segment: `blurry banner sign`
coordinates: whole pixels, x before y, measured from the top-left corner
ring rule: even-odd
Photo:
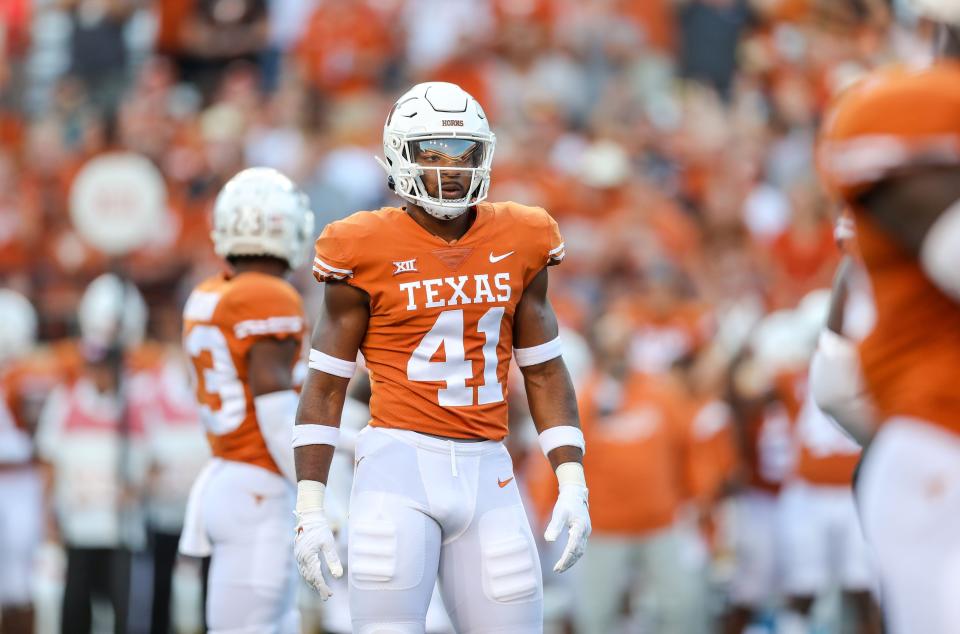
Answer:
[[[165,223],[167,199],[166,185],[159,171],[149,159],[134,153],[118,152],[100,155],[87,162],[76,176],[70,192],[70,211],[73,224],[80,235],[87,243],[109,256],[123,256],[152,241],[154,232]]]

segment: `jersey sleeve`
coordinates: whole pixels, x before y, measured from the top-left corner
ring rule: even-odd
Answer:
[[[349,234],[348,227],[341,222],[335,222],[327,225],[315,243],[315,257],[313,265],[314,276],[319,282],[336,281],[344,281],[352,284],[354,276],[355,260],[353,255],[352,240]]]
[[[301,341],[306,328],[306,323],[302,301],[295,289],[280,279],[263,278],[247,281],[241,286],[236,287],[225,299],[222,317],[218,320],[229,332],[243,355],[256,341],[267,338],[281,340],[291,338]]]
[[[545,257],[545,266],[551,266],[558,265],[565,258],[565,247],[564,240],[560,232],[558,223],[544,210],[543,215],[545,216],[546,226],[543,234]]]
[[[511,207],[513,218],[518,230],[523,231],[526,255],[525,259],[524,286],[528,285],[545,267],[559,264],[565,256],[565,248],[564,241],[557,223],[544,208],[516,205]]]

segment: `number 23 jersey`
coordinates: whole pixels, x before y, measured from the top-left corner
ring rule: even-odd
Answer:
[[[401,208],[385,208],[372,212],[359,212],[327,226],[316,242],[315,275],[319,281],[339,281],[361,289],[369,295],[370,318],[361,349],[372,379],[371,425],[451,437],[499,440],[507,435],[506,381],[513,347],[514,314],[525,288],[544,267],[558,263],[564,258],[564,245],[556,222],[542,209],[511,203],[482,203],[477,205],[474,223],[463,237],[450,243],[428,232]]]
[[[214,457],[251,464],[279,474],[279,470],[268,449],[257,420],[249,380],[248,352],[256,343],[265,339],[293,339],[299,346],[304,334],[305,322],[301,298],[292,286],[280,278],[257,272],[246,272],[235,275],[217,275],[202,282],[190,295],[184,309],[184,347],[191,360],[193,382],[202,420]]]

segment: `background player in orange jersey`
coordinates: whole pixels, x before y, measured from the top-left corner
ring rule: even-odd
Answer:
[[[875,548],[884,591],[884,607],[892,634],[919,632],[941,634],[960,631],[960,605],[955,598],[960,579],[960,395],[955,382],[960,362],[960,62],[960,2],[925,0],[914,3],[927,15],[947,24],[942,25],[940,58],[924,68],[889,68],[873,73],[842,95],[823,124],[819,161],[827,183],[854,213],[858,246],[871,284],[876,311],[876,326],[859,347],[859,362],[842,368],[843,373],[861,371],[876,414],[877,431],[866,453],[858,484],[864,532]]]
[[[544,210],[511,203],[485,203],[495,139],[481,106],[453,83],[426,83],[415,86],[398,100],[386,120],[383,142],[388,183],[408,206],[358,213],[328,226],[317,241],[314,268],[317,279],[326,283],[323,313],[316,331],[294,435],[298,479],[296,555],[302,576],[326,598],[330,594],[321,570],[321,558],[335,577],[343,573],[323,507],[323,495],[347,384],[360,350],[372,377],[371,423],[357,439],[355,480],[350,505],[348,578],[354,632],[423,632],[425,615],[436,578],[456,631],[540,632],[542,628],[542,581],[535,543],[521,502],[509,455],[501,442],[507,433],[506,379],[512,355],[521,367],[541,445],[556,471],[561,490],[545,538],[551,542],[569,528],[568,543],[554,570],[564,571],[580,558],[590,531],[586,486],[581,462],[584,448],[572,385],[561,355],[556,318],[547,297],[547,267],[563,260],[564,245],[555,222]]]
[[[183,554],[211,557],[206,612],[210,632],[299,632],[299,615],[295,606],[296,574],[292,559],[294,489],[290,435],[298,398],[294,389],[293,370],[299,356],[305,326],[301,298],[283,277],[303,260],[312,233],[313,219],[307,199],[285,176],[272,169],[252,168],[235,175],[224,187],[215,204],[213,240],[217,253],[226,259],[231,270],[202,282],[191,294],[184,309],[184,346],[193,364],[196,394],[213,456],[191,491],[180,548]]]

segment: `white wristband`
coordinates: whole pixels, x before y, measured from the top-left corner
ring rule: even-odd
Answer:
[[[525,367],[542,363],[562,355],[562,345],[559,336],[552,340],[532,347],[514,349],[514,356],[519,367]]]
[[[557,477],[559,486],[573,485],[586,487],[585,476],[583,466],[580,462],[565,462],[557,467],[555,472]]]
[[[340,432],[339,427],[329,425],[315,424],[298,424],[293,426],[292,441],[292,447],[295,448],[310,445],[331,445],[336,448]]]
[[[351,362],[328,355],[316,349],[310,349],[308,368],[336,376],[349,379],[354,375],[357,365],[355,361]]]
[[[578,447],[585,455],[585,442],[583,434],[579,428],[569,425],[558,425],[560,426],[551,427],[540,433],[538,439],[542,451],[546,456],[552,450],[562,446],[569,446]]]
[[[298,514],[310,511],[323,510],[324,504],[325,484],[318,481],[308,480],[302,480],[297,483],[297,490],[296,511]]]

